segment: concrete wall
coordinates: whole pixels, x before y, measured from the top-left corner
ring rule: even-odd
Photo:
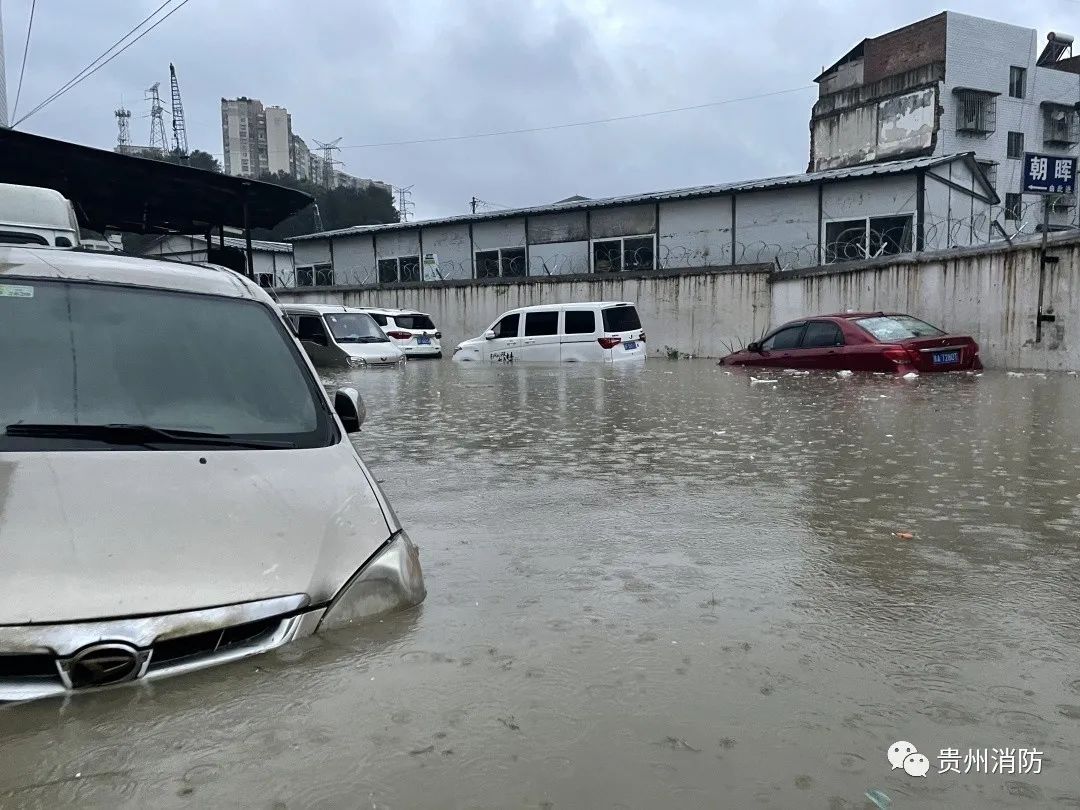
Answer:
[[[357,235],[335,239],[333,243],[333,261],[335,277],[338,284],[375,284],[378,278],[373,243],[371,235]],[[296,245],[310,243],[301,242]]]
[[[764,191],[738,197],[736,205],[736,263],[749,263],[778,261],[782,267],[808,267],[818,265],[818,223],[817,188],[812,186]]]
[[[730,265],[732,261],[731,197],[715,197],[710,199],[670,201],[661,203],[658,259],[661,267],[669,268],[716,267]]]
[[[636,302],[647,334],[651,354],[663,355],[669,348],[697,356],[720,356],[728,352],[724,343],[758,336],[768,321],[770,305],[767,266],[718,272],[672,273],[650,271],[617,275],[463,283],[453,282],[406,286],[389,289],[300,289],[278,290],[282,302],[343,303],[347,305],[413,308],[430,314],[444,334],[444,346],[452,347],[464,339],[480,335],[503,312],[516,307],[548,303],[601,300],[627,300]]]
[[[283,301],[414,308],[430,313],[444,332],[447,346],[481,333],[501,312],[524,305],[591,300],[628,300],[637,302],[649,340],[650,353],[663,355],[670,349],[698,356],[723,356],[727,343],[753,340],[766,328],[803,316],[848,310],[888,310],[908,312],[953,332],[972,334],[980,344],[987,367],[1080,370],[1080,236],[1051,238],[1051,252],[1061,260],[1048,268],[1044,282],[1044,311],[1055,315],[1054,323],[1044,323],[1042,342],[1035,342],[1040,269],[1038,240],[1028,241],[1011,248],[1004,245],[927,253],[915,258],[843,264],[769,274],[768,267],[741,266],[730,271],[651,271],[619,275],[424,284],[385,288],[290,289],[277,291]]]
[[[932,146],[935,129],[938,89],[935,85],[859,106],[812,121],[812,165],[815,171],[895,158],[928,149]]]
[[[449,225],[424,228],[422,233],[424,254],[437,254],[439,275],[444,279],[468,279],[473,277],[472,257],[467,225]]]

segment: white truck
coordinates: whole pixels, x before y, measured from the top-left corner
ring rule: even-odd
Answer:
[[[52,189],[10,184],[0,184],[0,244],[73,249],[81,246],[79,225],[71,202],[60,193]]]

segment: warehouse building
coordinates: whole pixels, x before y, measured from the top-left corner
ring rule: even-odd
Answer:
[[[295,286],[372,285],[434,282],[442,280],[614,273],[661,269],[712,269],[767,263],[783,268],[797,268],[925,250],[981,244],[999,237],[1000,201],[972,153],[923,157],[760,180],[601,199],[576,198],[549,205],[412,222],[353,227],[294,237]]]

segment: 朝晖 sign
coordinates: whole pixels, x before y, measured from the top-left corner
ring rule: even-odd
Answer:
[[[1074,194],[1075,188],[1076,158],[1064,156],[1038,153],[1025,153],[1023,172],[1023,192],[1028,193],[1057,194]]]

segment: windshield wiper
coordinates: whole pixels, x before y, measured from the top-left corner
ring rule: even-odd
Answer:
[[[369,343],[378,343],[389,342],[388,338],[383,338],[375,336],[365,336],[356,338],[356,342]]]
[[[141,424],[24,424],[17,423],[6,426],[5,435],[15,437],[54,438],[59,439],[84,439],[119,445],[142,445],[167,444],[251,448],[255,449],[292,447],[291,443],[285,442],[239,439],[223,434],[167,429]]]

